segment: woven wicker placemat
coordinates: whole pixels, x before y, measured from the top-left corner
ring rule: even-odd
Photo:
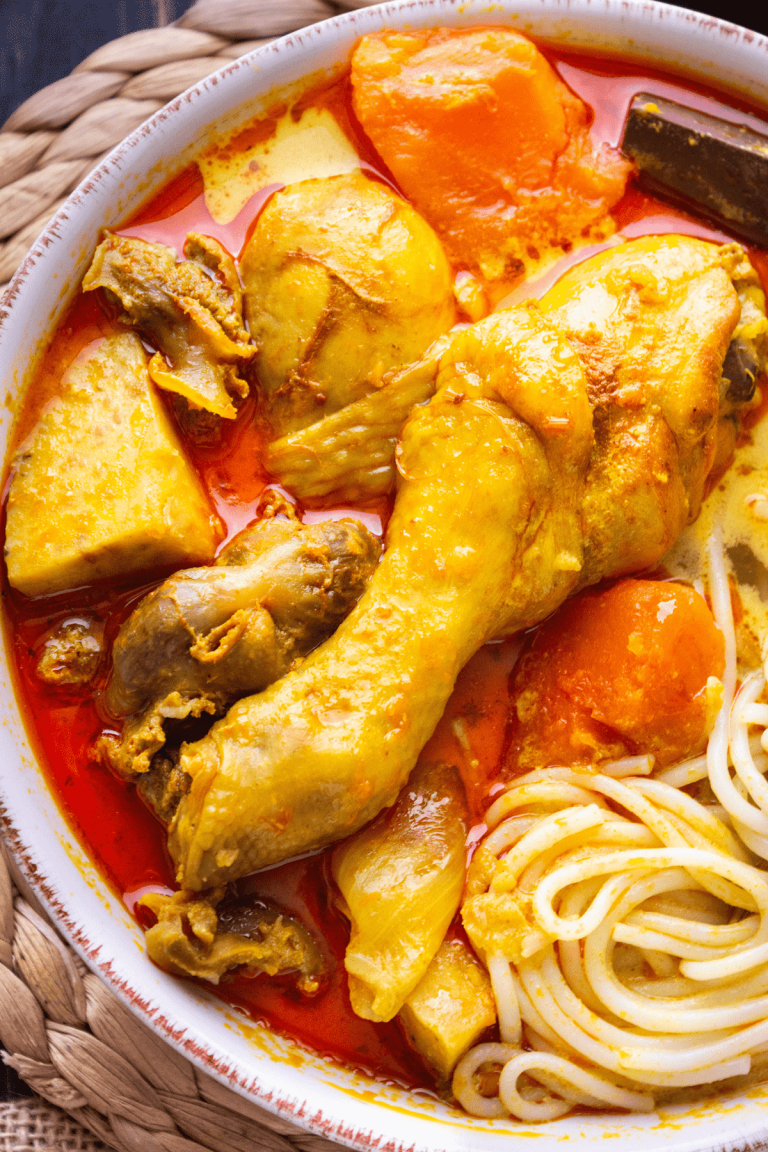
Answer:
[[[131,33],[96,49],[68,76],[38,91],[13,112],[0,130],[0,301],[9,281],[30,246],[73,189],[118,142],[164,104],[232,59],[263,43],[345,10],[369,6],[378,0],[198,0],[175,24]]]
[[[0,1110],[0,1152],[68,1148],[94,1150],[102,1143],[121,1152],[305,1152],[329,1152],[338,1146],[268,1112],[199,1071],[143,1023],[83,963],[58,934],[4,848],[0,844],[0,1056],[38,1093],[39,1101],[12,1101]]]
[[[2,1057],[38,1095],[0,1105],[0,1152],[101,1152],[106,1146],[124,1152],[328,1152],[337,1146],[261,1109],[198,1071],[129,1012],[62,940],[5,852],[0,853],[0,1041]],[[15,111],[0,130],[0,304],[7,284],[30,246],[76,185],[119,141],[168,100],[254,46],[345,10],[369,5],[368,0],[198,0],[176,24],[132,33],[98,48],[69,75],[34,94]]]

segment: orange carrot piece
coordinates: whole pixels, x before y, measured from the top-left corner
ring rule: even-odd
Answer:
[[[631,165],[612,149],[593,152],[588,130],[589,110],[559,78],[537,47],[520,33],[501,28],[463,30],[438,29],[415,32],[385,32],[361,38],[352,56],[353,107],[366,133],[408,197],[441,235],[454,261],[480,272],[488,280],[514,280],[551,245],[567,249],[594,225],[605,224],[606,214],[622,195]]]
[[[564,605],[538,632],[514,675],[510,749],[505,760],[508,772],[556,764],[592,763],[607,757],[651,753],[664,765],[700,749],[705,736],[708,716],[706,686],[709,676],[721,677],[724,666],[723,638],[704,599],[690,588],[675,583],[632,579],[620,581],[604,592],[582,595]]]

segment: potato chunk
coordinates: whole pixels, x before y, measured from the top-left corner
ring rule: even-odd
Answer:
[[[277,437],[303,428],[377,390],[388,371],[416,360],[435,339],[451,328],[456,317],[451,269],[436,234],[410,206],[386,186],[359,173],[299,182],[277,193],[260,216],[240,265],[245,291],[245,314],[258,351],[257,365],[268,414]]]
[[[461,940],[443,941],[425,974],[400,1011],[400,1019],[413,1045],[442,1081],[448,1081],[459,1059],[497,1019],[489,975]]]
[[[212,561],[220,529],[196,474],[185,457],[175,431],[149,379],[146,355],[138,336],[128,333],[110,337],[69,370],[60,396],[45,411],[37,426],[16,454],[8,504],[6,554],[10,585],[29,596],[45,595],[115,575],[125,575],[151,568],[207,563]]]

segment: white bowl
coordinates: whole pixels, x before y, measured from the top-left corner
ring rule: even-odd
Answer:
[[[709,1103],[661,1109],[650,1115],[573,1116],[541,1126],[466,1118],[428,1095],[384,1086],[360,1074],[347,1072],[246,1021],[204,991],[160,972],[146,959],[141,932],[78,845],[38,769],[14,694],[6,654],[0,674],[0,811],[6,838],[21,868],[61,930],[88,963],[137,1014],[202,1069],[266,1107],[311,1130],[358,1149],[507,1152],[511,1145],[551,1152],[557,1148],[614,1147],[610,1138],[619,1138],[623,1152],[704,1152],[742,1148],[768,1136],[768,1086]],[[768,105],[768,41],[736,26],[669,5],[635,0],[504,0],[491,4],[473,0],[401,0],[340,16],[262,48],[229,65],[165,107],[129,137],[80,185],[28,254],[0,311],[0,359],[3,387],[13,398],[22,396],[32,368],[88,265],[100,228],[120,222],[174,171],[190,160],[213,124],[228,128],[259,111],[268,92],[273,102],[275,89],[344,60],[358,35],[390,26],[505,24],[576,49],[598,49],[638,57],[727,86],[762,106]],[[0,419],[0,435],[5,453],[16,401],[8,398]]]

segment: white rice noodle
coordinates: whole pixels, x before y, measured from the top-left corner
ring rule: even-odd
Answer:
[[[473,1115],[513,1115],[526,1122],[554,1119],[579,1104],[647,1111],[653,1108],[653,1088],[677,1089],[748,1074],[752,1055],[768,1045],[768,874],[750,864],[743,846],[721,820],[692,797],[658,779],[612,777],[558,767],[549,779],[548,808],[559,789],[560,811],[520,812],[543,797],[544,772],[534,772],[516,780],[495,802],[498,821],[471,865],[464,921],[480,953],[485,949],[471,912],[472,899],[509,901],[502,908],[526,908],[531,933],[499,951],[500,934],[489,964],[505,1044],[493,1047],[493,1063],[501,1069],[497,1096],[481,1096],[474,1082],[475,1071],[490,1060],[488,1045],[472,1049],[458,1066],[453,1092]],[[518,1028],[518,1012],[524,1027],[519,1041],[510,1043]],[[657,964],[642,964],[648,954]]]
[[[649,1095],[622,1089],[571,1061],[558,1056],[534,1052],[521,1052],[504,1065],[499,1082],[499,1098],[510,1113],[525,1121],[550,1120],[570,1110],[572,1102],[583,1102],[583,1092],[592,1104],[601,1104],[645,1112],[653,1111],[653,1098]],[[564,1083],[563,1099],[552,1098],[540,1103],[526,1101],[517,1090],[518,1077],[524,1072],[538,1073],[542,1070]],[[573,1089],[580,1090],[577,1097]]]
[[[656,774],[654,778],[677,788],[682,788],[706,778],[708,774],[707,755],[703,754],[686,760]]]
[[[521,1016],[515,988],[512,978],[509,962],[504,955],[496,954],[488,958],[488,968],[494,997],[497,1005],[500,1036],[504,1043],[519,1047],[521,1043]]]
[[[628,757],[616,760],[603,762],[600,766],[601,773],[612,777],[621,778],[627,776],[639,776],[650,775],[653,770],[655,759],[652,755],[647,755]]]
[[[475,1046],[460,1060],[455,1070],[452,1084],[453,1094],[461,1106],[471,1115],[489,1118],[497,1118],[508,1114],[501,1100],[496,1097],[486,1097],[477,1090],[474,1083],[475,1074],[482,1065],[499,1063],[503,1065],[518,1054],[519,1049],[512,1045],[493,1043],[486,1043]]]

